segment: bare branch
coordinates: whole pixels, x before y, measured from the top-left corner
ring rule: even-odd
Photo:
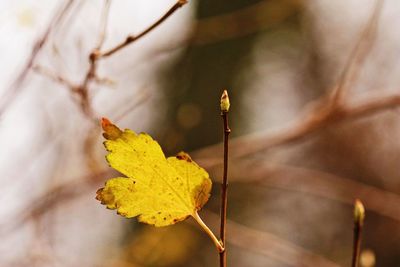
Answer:
[[[101,58],[109,57],[110,56],[129,45],[130,44],[138,40],[143,37],[162,23],[173,14],[181,7],[187,3],[187,0],[178,0],[165,14],[154,23],[142,32],[139,34],[135,36],[133,35],[129,35],[125,40],[125,41],[119,44],[107,51],[99,53],[97,56]]]
[[[105,0],[105,2],[101,17],[101,25],[100,27],[101,31],[100,31],[98,43],[96,47],[99,51],[100,50],[104,43],[106,36],[108,20],[111,3],[111,0]]]
[[[111,0],[105,0],[103,9],[100,21],[100,30],[98,43],[92,51],[89,56],[89,67],[83,80],[80,85],[77,86],[77,90],[80,95],[80,105],[82,110],[85,115],[93,121],[97,120],[96,119],[93,112],[90,102],[89,90],[89,86],[91,82],[97,80],[97,59],[103,44],[105,40],[107,27],[109,10],[110,10]]]
[[[77,87],[68,80],[62,76],[51,71],[51,70],[39,65],[36,65],[32,67],[32,70],[37,73],[44,76],[57,83],[61,84],[70,89],[73,88]]]

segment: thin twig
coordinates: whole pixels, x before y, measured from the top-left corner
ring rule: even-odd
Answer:
[[[117,110],[117,114],[113,115],[114,121],[117,122],[121,120],[121,119],[125,117],[135,109],[139,107],[148,100],[150,99],[151,95],[148,90],[142,90],[135,94],[133,104],[131,100],[128,101],[130,102],[120,106],[124,106],[128,107],[120,111]],[[116,110],[115,108],[112,109]]]
[[[63,85],[69,89],[77,87],[69,81],[69,80],[45,67],[40,65],[36,65],[32,67],[32,71],[33,71],[48,78],[53,81],[62,85]]]
[[[101,49],[104,43],[106,36],[108,20],[111,3],[111,0],[105,0],[105,2],[101,17],[101,24],[100,28],[101,30],[99,36],[98,45],[97,43],[96,49],[99,50]]]
[[[101,49],[106,37],[106,32],[108,20],[109,10],[110,10],[111,0],[105,0],[100,20],[100,31],[98,41],[95,47],[92,51],[89,56],[89,66],[88,70],[81,83],[77,85],[72,83],[67,79],[50,71],[41,66],[37,65],[32,67],[34,71],[47,77],[63,85],[67,86],[72,93],[78,96],[78,99],[73,100],[77,100],[80,107],[82,111],[87,117],[93,121],[96,121],[90,104],[89,90],[89,86],[92,81],[99,82],[99,78],[98,78],[96,73],[97,69],[97,55]]]
[[[108,50],[104,52],[102,52],[97,55],[96,56],[100,58],[104,58],[110,56],[134,42],[141,38],[147,34],[158,26],[173,14],[177,10],[181,7],[187,3],[187,0],[178,0],[164,15],[146,29],[137,35],[136,36],[132,35],[127,36],[125,40],[125,41]]]
[[[352,267],[358,267],[359,257],[361,245],[361,234],[363,226],[365,215],[365,210],[362,202],[358,199],[357,198],[354,204],[354,235],[353,246]]]
[[[220,267],[227,267],[226,252],[226,231],[227,209],[227,201],[228,179],[228,149],[229,135],[231,131],[228,124],[228,115],[230,104],[229,98],[226,90],[224,90],[221,99],[221,114],[223,121],[224,158],[223,177],[221,187],[221,196],[220,227],[220,238],[225,250],[219,252]]]
[[[337,86],[332,93],[332,100],[334,104],[339,104],[339,106],[346,96],[350,88],[357,78],[361,70],[361,66],[364,62],[372,48],[376,37],[378,23],[384,0],[376,0],[373,10],[370,17],[359,38],[348,59],[340,77]]]
[[[105,40],[108,18],[109,10],[110,10],[111,0],[105,0],[104,6],[101,17],[100,22],[100,31],[98,43],[92,51],[89,56],[89,67],[83,80],[77,88],[78,93],[80,94],[81,104],[81,108],[84,113],[89,117],[95,121],[95,118],[90,104],[89,87],[90,83],[95,80],[97,76],[96,71],[97,73],[97,59],[103,44]]]

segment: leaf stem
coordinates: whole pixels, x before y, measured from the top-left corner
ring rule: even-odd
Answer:
[[[228,149],[229,135],[231,131],[228,124],[228,115],[230,104],[228,95],[225,89],[221,98],[221,114],[223,121],[223,130],[224,154],[223,173],[223,177],[221,187],[221,206],[220,217],[221,221],[220,226],[220,238],[225,250],[219,252],[220,267],[227,267],[226,252],[226,231],[227,209],[227,201],[228,179],[227,175],[228,171]]]
[[[221,243],[211,230],[203,221],[200,217],[197,211],[191,216],[195,219],[195,221],[198,223],[211,239],[215,245],[219,253],[220,253],[225,250],[224,249],[223,245]]]

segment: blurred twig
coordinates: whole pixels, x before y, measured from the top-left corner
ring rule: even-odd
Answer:
[[[34,65],[32,68],[33,71],[48,78],[53,81],[62,85],[69,89],[73,88],[77,87],[67,79],[59,74],[55,73],[49,69],[43,66],[39,65]]]
[[[109,10],[110,10],[111,0],[105,0],[105,2],[100,21],[100,30],[98,42],[94,49],[89,53],[89,67],[81,83],[77,85],[75,85],[67,79],[59,75],[53,73],[40,66],[36,66],[34,70],[41,74],[42,74],[59,83],[68,87],[70,91],[79,96],[78,100],[79,100],[81,109],[86,116],[97,126],[97,121],[92,109],[90,102],[89,89],[90,83],[93,82],[103,81],[104,79],[99,78],[97,74],[97,68],[98,60],[104,58],[108,57],[143,37],[163,23],[168,18],[187,2],[186,0],[179,0],[160,18],[142,32],[136,36],[129,35],[125,41],[111,49],[103,52],[101,51],[106,37],[106,31],[107,27]]]
[[[315,267],[315,266],[324,267],[339,267],[341,266],[327,259],[320,255],[316,254],[290,242],[270,233],[254,229],[232,221],[228,220],[227,224],[228,224],[230,235],[228,242],[243,249],[252,251],[256,253],[264,255],[279,262],[292,266]],[[207,220],[213,227],[217,225],[219,219],[218,215],[208,211],[205,211]]]
[[[0,236],[4,236],[12,232],[31,220],[32,219],[40,217],[46,214],[62,203],[67,203],[74,200],[77,196],[91,192],[97,187],[99,182],[103,180],[105,176],[112,174],[112,170],[108,169],[102,169],[97,172],[82,176],[71,180],[66,180],[69,182],[64,182],[50,189],[44,194],[28,204],[26,208],[21,209],[21,213],[16,215],[15,219],[11,220],[8,217],[7,222],[0,222]]]
[[[78,96],[78,103],[82,111],[87,117],[93,121],[96,121],[91,107],[89,96],[89,86],[92,81],[98,81],[100,80],[97,76],[96,72],[97,68],[97,60],[94,60],[93,55],[99,51],[105,41],[109,10],[110,10],[111,0],[105,0],[103,9],[100,21],[100,30],[97,44],[90,54],[89,59],[89,67],[87,72],[80,84],[75,84],[59,74],[57,74],[48,69],[44,67],[39,65],[35,65],[31,66],[33,71],[46,77],[66,87],[70,90],[71,94]]]
[[[0,116],[2,115],[9,105],[11,105],[21,91],[23,83],[27,75],[34,64],[37,57],[39,53],[44,46],[48,40],[51,33],[57,27],[68,12],[75,0],[69,0],[62,4],[59,10],[54,16],[49,23],[46,29],[43,34],[35,43],[33,47],[30,55],[27,61],[22,69],[20,73],[7,91],[2,95],[0,103]]]
[[[324,96],[308,105],[303,112],[299,119],[285,127],[272,133],[268,132],[262,132],[248,135],[233,139],[231,143],[232,158],[237,158],[260,152],[273,146],[280,145],[299,140],[317,131],[334,123],[342,122],[347,119],[354,119],[363,116],[400,105],[400,95],[396,94],[386,95],[381,93],[377,95],[368,94],[364,97],[365,101],[350,103],[343,101],[343,97],[356,78],[366,57],[372,46],[372,40],[376,33],[379,16],[383,4],[383,0],[377,0],[375,7],[371,16],[353,51],[350,55],[348,61],[336,86]],[[221,149],[221,144],[217,144],[197,151],[194,155],[196,157],[207,166],[211,166],[222,163],[218,156]],[[211,154],[216,157],[210,157]]]
[[[290,166],[268,165],[258,161],[253,161],[249,162],[235,162],[235,164],[231,164],[232,172],[231,170],[230,180],[235,183],[245,183],[270,187],[309,194],[330,199],[351,205],[355,196],[364,200],[365,205],[372,211],[400,222],[400,214],[397,209],[400,205],[400,196],[396,194],[366,184],[319,171]],[[69,181],[55,187],[33,201],[25,208],[21,209],[23,212],[17,215],[15,220],[7,220],[8,223],[1,221],[1,228],[0,236],[10,233],[10,227],[17,228],[21,226],[35,216],[42,216],[60,204],[64,204],[83,194],[93,193],[100,183],[104,181],[104,177],[111,176],[113,171],[109,168],[99,170],[95,173],[72,179],[66,179]]]
[[[102,47],[105,40],[108,19],[109,9],[110,11],[111,0],[105,0],[103,9],[100,21],[100,30],[98,42],[94,49],[92,51],[89,56],[89,67],[83,80],[76,88],[77,93],[80,94],[81,106],[83,112],[89,117],[95,120],[95,118],[91,107],[89,93],[89,86],[91,82],[97,78],[97,56]]]
[[[381,13],[382,7],[384,3],[384,0],[376,0],[372,13],[356,44],[351,53],[339,79],[337,86],[332,92],[333,102],[339,105],[344,101],[352,85],[353,85],[359,74],[361,69],[361,66],[364,62],[372,48],[376,37],[379,18]]]
[[[255,33],[281,23],[300,10],[302,3],[298,0],[283,0],[277,1],[263,0],[231,12],[209,17],[203,18],[196,22],[195,28],[192,37],[189,41],[191,45],[203,45],[210,44],[240,37]]]
[[[139,91],[137,95],[136,94],[133,102],[130,98],[125,104],[119,106],[123,107],[127,107],[125,109],[120,111],[113,115],[113,120],[114,122],[118,122],[125,117],[135,109],[148,100],[151,96],[150,92],[143,89]]]
[[[232,163],[230,178],[232,182],[239,183],[244,183],[259,186],[263,186],[307,194],[329,199],[350,205],[352,205],[355,197],[362,199],[364,203],[370,210],[394,220],[400,223],[400,215],[399,211],[400,203],[400,195],[369,185],[321,171],[286,165],[268,164],[259,160],[249,160],[247,161],[242,160],[233,162]]]

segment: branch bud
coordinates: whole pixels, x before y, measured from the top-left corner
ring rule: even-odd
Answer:
[[[178,0],[178,4],[182,6],[188,3],[188,0]]]
[[[358,199],[356,199],[354,205],[354,220],[356,224],[362,225],[364,221],[365,217],[365,210],[364,206],[360,200]]]
[[[225,112],[225,113],[229,111],[230,105],[229,97],[227,91],[228,90],[224,90],[222,94],[221,99],[220,106],[221,112]]]

